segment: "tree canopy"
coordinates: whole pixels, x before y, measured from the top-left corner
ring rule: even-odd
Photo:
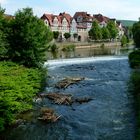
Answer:
[[[95,21],[92,23],[92,27],[89,32],[89,35],[91,39],[98,40],[102,38],[101,28],[99,26],[97,21]]]
[[[140,48],[140,21],[136,23],[133,25],[132,31],[133,33],[133,37],[136,47],[139,48]]]
[[[109,21],[107,25],[107,27],[109,31],[110,35],[110,39],[115,39],[117,36],[118,30],[116,26],[114,21]]]
[[[37,17],[33,15],[33,12],[31,8],[25,8],[21,10],[16,11],[15,17],[11,22],[11,26],[10,24],[11,30],[11,32],[9,36],[9,42],[10,46],[9,55],[13,61],[15,61],[20,63],[26,66],[31,67],[38,67],[40,63],[41,63],[44,61],[46,48],[46,44],[51,40],[53,36],[51,32],[47,26],[45,26],[44,22],[40,19]]]
[[[54,39],[58,39],[59,33],[58,31],[53,31],[53,35]]]
[[[66,40],[71,37],[71,34],[66,32],[65,34],[64,32],[64,38],[65,36]]]
[[[78,37],[78,34],[76,33],[73,34],[74,39]]]
[[[7,32],[7,27],[6,20],[4,14],[5,10],[4,9],[0,7],[0,60],[5,59],[6,55],[7,55],[8,47],[7,35],[6,30]]]
[[[110,37],[110,33],[108,29],[109,28],[103,27],[102,30],[102,39],[109,39]]]

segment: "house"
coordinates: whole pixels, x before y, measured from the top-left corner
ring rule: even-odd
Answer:
[[[94,15],[93,16],[94,20],[97,20],[101,28],[104,27],[106,27],[108,22],[109,22],[110,18],[107,17],[102,15],[103,14],[96,14]]]
[[[113,21],[118,29],[118,34],[117,38],[121,38],[124,34],[124,29],[121,23],[122,22],[116,21],[117,20],[113,18],[109,18],[100,14],[96,14],[98,15],[93,15],[95,21],[96,19],[98,21],[101,28],[104,27],[106,27],[108,22],[111,21]]]
[[[49,26],[52,31],[59,31],[61,33],[62,37],[64,37],[64,33],[69,32],[70,32],[70,28],[71,22],[72,17],[67,13],[63,12],[65,13],[61,13],[58,15],[49,14],[45,14],[40,18],[43,19],[45,24]]]
[[[123,27],[121,22],[119,21],[115,22],[117,23],[118,31],[118,38],[120,38],[124,35],[125,31],[125,28]]]
[[[61,37],[64,38],[64,33],[68,32],[69,33],[71,34],[71,41],[81,41],[83,42],[88,41],[88,33],[92,26],[93,21],[97,20],[101,28],[104,27],[106,27],[108,22],[111,20],[114,21],[118,29],[119,33],[118,32],[118,37],[120,37],[124,34],[124,30],[123,27],[120,22],[116,22],[116,19],[112,19],[102,15],[103,14],[96,14],[92,16],[86,12],[76,12],[72,18],[70,15],[70,14],[63,12],[58,15],[48,14],[43,14],[43,16],[41,18],[48,27],[53,31],[57,31],[59,32]],[[76,39],[75,40],[75,35],[77,35]]]
[[[92,27],[93,17],[89,14],[86,12],[76,12],[74,16],[73,15],[73,19],[74,19],[77,26],[76,25],[77,30],[78,38],[79,41],[83,41],[83,42],[88,40],[88,32],[91,28]]]

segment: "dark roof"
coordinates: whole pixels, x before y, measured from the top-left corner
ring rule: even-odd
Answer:
[[[93,18],[91,15],[86,12],[76,12],[74,16],[73,17],[76,21],[77,23],[77,19],[80,15],[83,19],[82,20],[82,22],[92,22]]]
[[[103,21],[107,23],[110,19],[108,17],[104,16],[101,14],[95,14],[97,15],[93,15],[94,19],[95,19],[99,22],[103,22]]]

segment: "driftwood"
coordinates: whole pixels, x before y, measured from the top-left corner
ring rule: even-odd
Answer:
[[[92,98],[85,97],[83,98],[78,98],[74,99],[72,96],[72,95],[69,94],[65,95],[67,94],[53,93],[49,93],[51,94],[47,94],[44,96],[51,100],[53,100],[55,104],[57,104],[61,105],[62,104],[67,105],[71,105],[76,102],[81,103],[79,104],[86,103],[92,100]]]
[[[41,109],[41,117],[38,117],[38,120],[41,120],[47,122],[56,122],[61,116],[62,115],[58,116],[56,115],[53,109],[47,108],[48,107],[44,107],[42,108]]]
[[[55,86],[55,87],[60,89],[65,88],[67,88],[69,85],[74,84],[80,81],[84,80],[84,78],[66,78],[58,82]]]
[[[69,95],[63,94],[53,93],[49,93],[51,94],[46,94],[46,97],[51,100],[53,100],[55,104],[60,104],[71,105],[73,101],[72,102],[72,97],[69,93]]]

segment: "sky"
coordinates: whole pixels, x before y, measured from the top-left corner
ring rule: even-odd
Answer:
[[[29,7],[33,8],[34,14],[40,17],[45,13],[59,14],[61,12],[66,12],[73,16],[75,12],[79,11],[83,11],[87,12],[92,15],[95,14],[102,14],[105,16],[112,18],[130,20],[138,20],[138,19],[140,16],[140,0],[0,0],[0,3],[1,7],[6,9],[6,12],[4,13],[14,15],[17,10],[20,9],[27,7]]]

